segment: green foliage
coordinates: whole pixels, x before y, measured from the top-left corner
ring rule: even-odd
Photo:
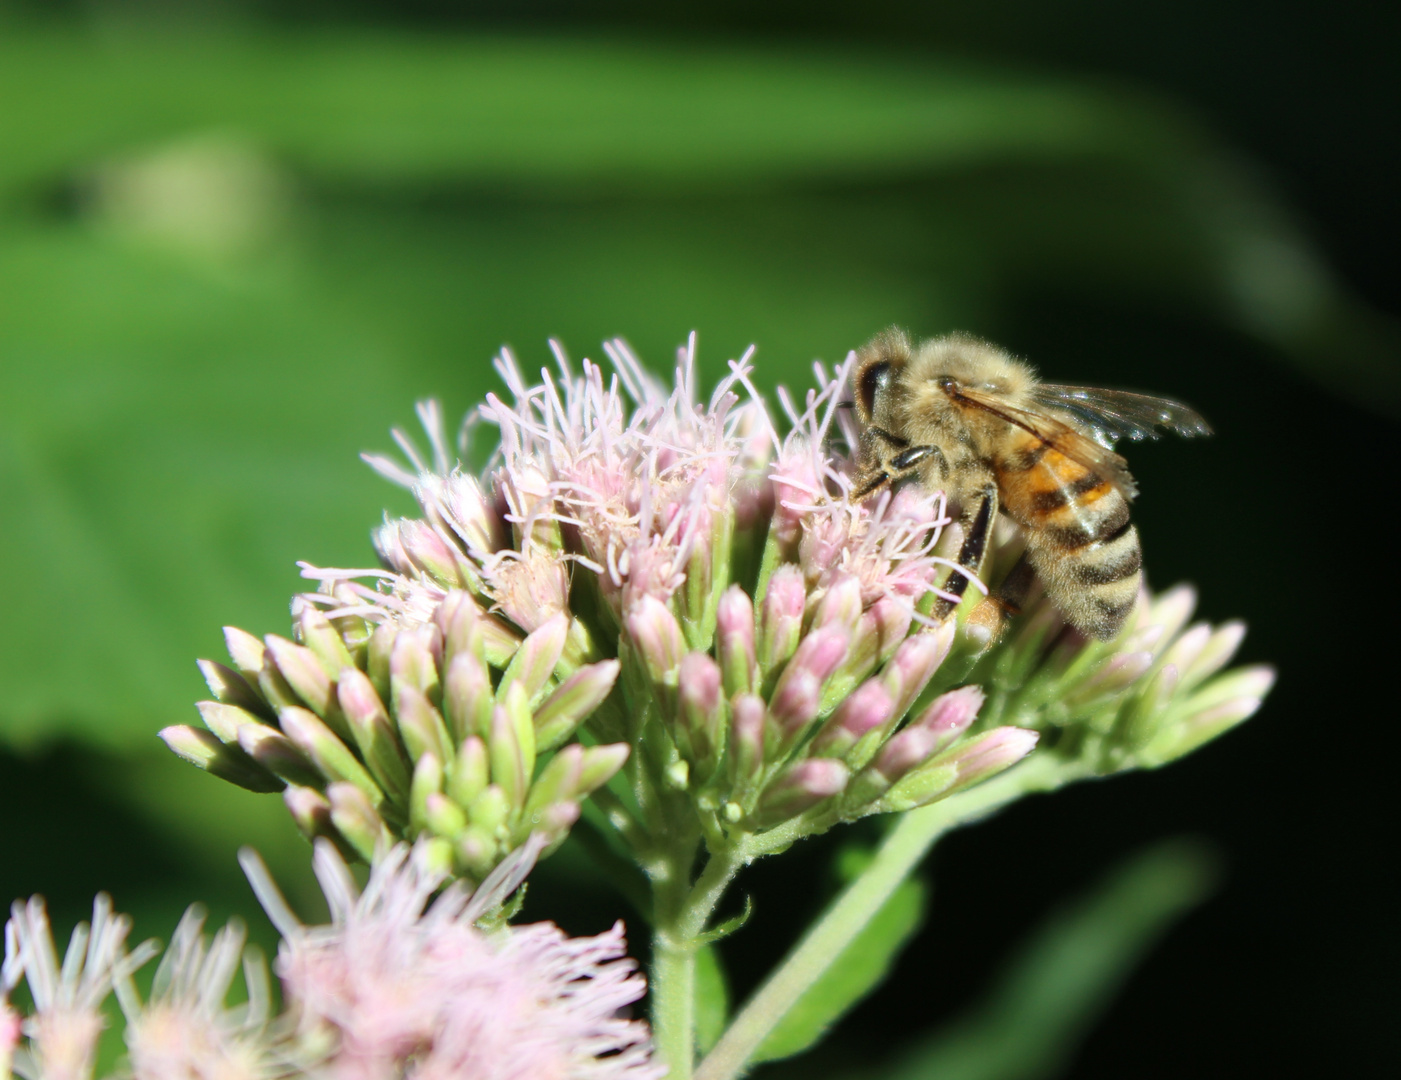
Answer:
[[[1052,916],[1018,951],[984,1002],[903,1059],[893,1070],[881,1074],[883,1080],[1046,1080],[1063,1074],[1075,1052],[1134,969],[1170,927],[1206,899],[1215,883],[1214,859],[1196,843],[1169,841],[1139,853],[1117,868],[1088,895]]]
[[[719,1038],[729,1018],[730,996],[728,982],[718,951],[713,944],[705,944],[697,952],[695,974],[695,1039],[698,1053],[705,1054]]]
[[[907,880],[900,884],[867,924],[821,976],[815,980],[767,1036],[752,1059],[755,1063],[788,1057],[803,1052],[821,1039],[830,1027],[885,979],[897,956],[924,921],[929,888],[920,880]],[[843,851],[839,857],[839,868],[845,880],[855,879],[870,861],[871,853],[854,848]]]

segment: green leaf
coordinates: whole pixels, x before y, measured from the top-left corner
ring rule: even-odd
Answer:
[[[694,1010],[695,1036],[698,1055],[708,1052],[718,1040],[723,1031],[729,1016],[730,999],[728,983],[718,951],[712,943],[697,949],[695,971],[695,1003]]]
[[[845,950],[807,990],[768,1035],[751,1060],[756,1063],[792,1056],[814,1045],[834,1023],[884,979],[897,955],[923,922],[929,888],[919,880],[905,880]],[[847,848],[838,858],[844,878],[854,878],[870,859],[870,852]]]
[[[1061,1075],[1077,1049],[1132,972],[1168,929],[1209,895],[1216,876],[1212,854],[1197,843],[1179,840],[1153,846],[1114,870],[1093,892],[1051,917],[1019,951],[985,1002],[907,1057],[881,1080],[1041,1080]]]

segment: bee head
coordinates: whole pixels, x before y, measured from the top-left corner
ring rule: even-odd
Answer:
[[[911,357],[911,342],[903,330],[892,328],[878,335],[859,351],[852,376],[855,405],[861,424],[868,425],[877,422],[877,417],[887,411],[888,399],[900,373]]]

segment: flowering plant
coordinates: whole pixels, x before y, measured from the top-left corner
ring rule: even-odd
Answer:
[[[130,991],[129,971],[151,951],[123,952],[124,926],[100,906],[80,978],[67,968],[56,992],[41,907],[16,908],[3,988],[29,977],[38,1011],[22,1026],[0,1013],[0,1052],[28,1039],[17,1060],[32,1077],[89,1076],[90,1043],[49,1030],[114,987],[129,1015],[130,1066],[137,1076],[315,1071],[357,1076],[652,1076],[729,1080],[772,1052],[774,1032],[860,935],[940,835],[1018,798],[1090,777],[1166,764],[1253,714],[1273,678],[1264,667],[1222,671],[1242,639],[1241,625],[1190,625],[1192,590],[1143,595],[1123,634],[1110,643],[1084,639],[1038,598],[999,636],[983,585],[949,591],[959,536],[939,493],[907,488],[862,502],[852,498],[851,419],[840,407],[850,364],[824,371],[801,403],[779,392],[787,422],[781,430],[753,385],[747,354],[703,401],[697,387],[693,336],[665,386],[618,340],[606,346],[612,373],[586,360],[577,372],[556,347],[558,371],[532,383],[506,351],[496,363],[508,396],[491,395],[461,428],[455,455],[437,405],[419,406],[430,452],[396,430],[407,464],[372,454],[366,461],[417,498],[419,516],[387,520],[374,534],[380,569],[302,568],[318,588],[294,598],[291,638],[226,630],[230,663],[200,662],[214,699],[199,704],[203,726],[168,727],[161,736],[184,759],[252,791],[278,792],[315,849],[334,922],[316,931],[301,927],[251,860],[254,885],[285,938],[278,964],[290,1009],[275,1020],[250,974],[248,1007],[232,1013],[222,1004],[243,939],[231,928],[204,946],[195,914],[182,923],[147,1004]],[[743,867],[817,833],[875,814],[892,822],[876,854],[715,1039],[698,1033],[699,965],[712,942],[739,929],[745,916],[714,924],[718,904]],[[578,942],[547,926],[512,927],[510,897],[531,865],[577,835],[651,928],[650,1030],[614,1015],[643,991],[622,955],[621,931]],[[499,447],[481,478],[463,469],[469,437],[482,422],[498,429]],[[370,884],[357,895],[345,859],[371,863]],[[1016,555],[1012,535],[998,536],[992,561]],[[834,1009],[793,1041],[811,1044]]]

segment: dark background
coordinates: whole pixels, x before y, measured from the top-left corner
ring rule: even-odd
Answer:
[[[1281,679],[1260,715],[1216,744],[1160,773],[1131,775],[1034,800],[946,841],[933,858],[934,903],[927,924],[888,982],[790,1075],[821,1075],[894,1048],[969,1004],[1017,942],[1054,904],[1089,886],[1106,867],[1153,839],[1187,833],[1214,843],[1224,866],[1219,894],[1168,935],[1085,1043],[1067,1076],[1393,1076],[1401,1062],[1398,1034],[1394,795],[1395,707],[1384,688],[1394,644],[1389,513],[1398,359],[1387,323],[1398,311],[1398,154],[1396,34],[1384,5],[1218,2],[940,5],[804,3],[565,4],[337,3],[301,2],[200,5],[200,27],[267,26],[292,35],[339,26],[448,35],[475,32],[614,39],[667,49],[734,45],[863,55],[918,66],[927,55],[1149,94],[1191,114],[1297,222],[1370,331],[1320,329],[1296,351],[1183,299],[1181,287],[1124,286],[1112,261],[1085,273],[1056,273],[1035,252],[1056,245],[1075,263],[1075,220],[1060,238],[1038,208],[1129,200],[1114,167],[993,165],[931,180],[911,170],[701,189],[540,196],[504,183],[426,183],[398,196],[351,184],[318,189],[319,206],[348,206],[366,235],[457,221],[473,238],[518,216],[543,229],[681,228],[679,243],[751,228],[790,251],[798,290],[811,259],[833,257],[818,241],[832,207],[912,234],[901,265],[875,268],[915,283],[871,317],[941,333],[949,314],[1068,381],[1139,386],[1192,400],[1218,429],[1211,442],[1134,447],[1130,456],[1143,493],[1136,509],[1152,583],[1196,582],[1205,617],[1250,622],[1243,658],[1277,664]],[[200,784],[121,740],[89,735],[99,724],[37,706],[0,761],[0,894],[44,891],[70,922],[99,887],[158,922],[187,898],[204,897],[218,913],[248,908],[226,856],[243,831],[293,865],[296,847],[272,812],[243,826],[241,794],[220,803],[204,849],[151,813],[134,786],[180,794]],[[578,328],[577,352],[595,346],[583,333],[653,334],[652,356],[684,333],[730,299],[721,289],[713,306],[677,304],[664,328],[595,325],[552,306],[537,329],[521,299],[496,328],[479,312],[460,336],[403,340],[465,356],[471,379],[444,386],[450,367],[422,368],[393,391],[358,386],[367,403],[333,450],[347,458],[407,415],[412,394],[435,390],[458,410],[488,385],[483,362],[504,336],[528,349],[561,324]],[[1004,207],[993,302],[920,304],[920,224],[958,200]],[[791,938],[795,914],[811,912],[835,842],[829,838],[751,872],[755,919],[724,951],[738,991],[751,985]],[[550,907],[551,897],[581,896],[575,864],[566,857],[540,880],[530,910],[594,931],[616,913],[607,894],[587,890],[572,915]],[[365,562],[364,530],[391,495],[368,483],[337,499],[345,562]],[[180,665],[216,650],[218,620],[280,632],[275,605],[223,613],[207,605],[208,636],[166,643]],[[739,312],[713,339],[734,350],[752,335],[778,354],[779,375],[801,381],[799,362],[759,334],[784,335],[783,315]],[[67,222],[81,200],[63,177],[25,191],[15,215]],[[21,607],[9,616],[22,623],[82,618],[82,608]],[[824,357],[832,361],[880,323],[830,331]],[[287,539],[299,557],[334,563],[312,530]],[[456,302],[407,282],[405,310]],[[110,19],[102,6],[69,4],[59,14],[76,22]],[[272,594],[295,589],[282,549],[265,552],[279,570]],[[147,6],[152,19],[174,19],[170,7]],[[153,709],[149,730],[173,720]],[[199,696],[193,677],[177,696]]]

